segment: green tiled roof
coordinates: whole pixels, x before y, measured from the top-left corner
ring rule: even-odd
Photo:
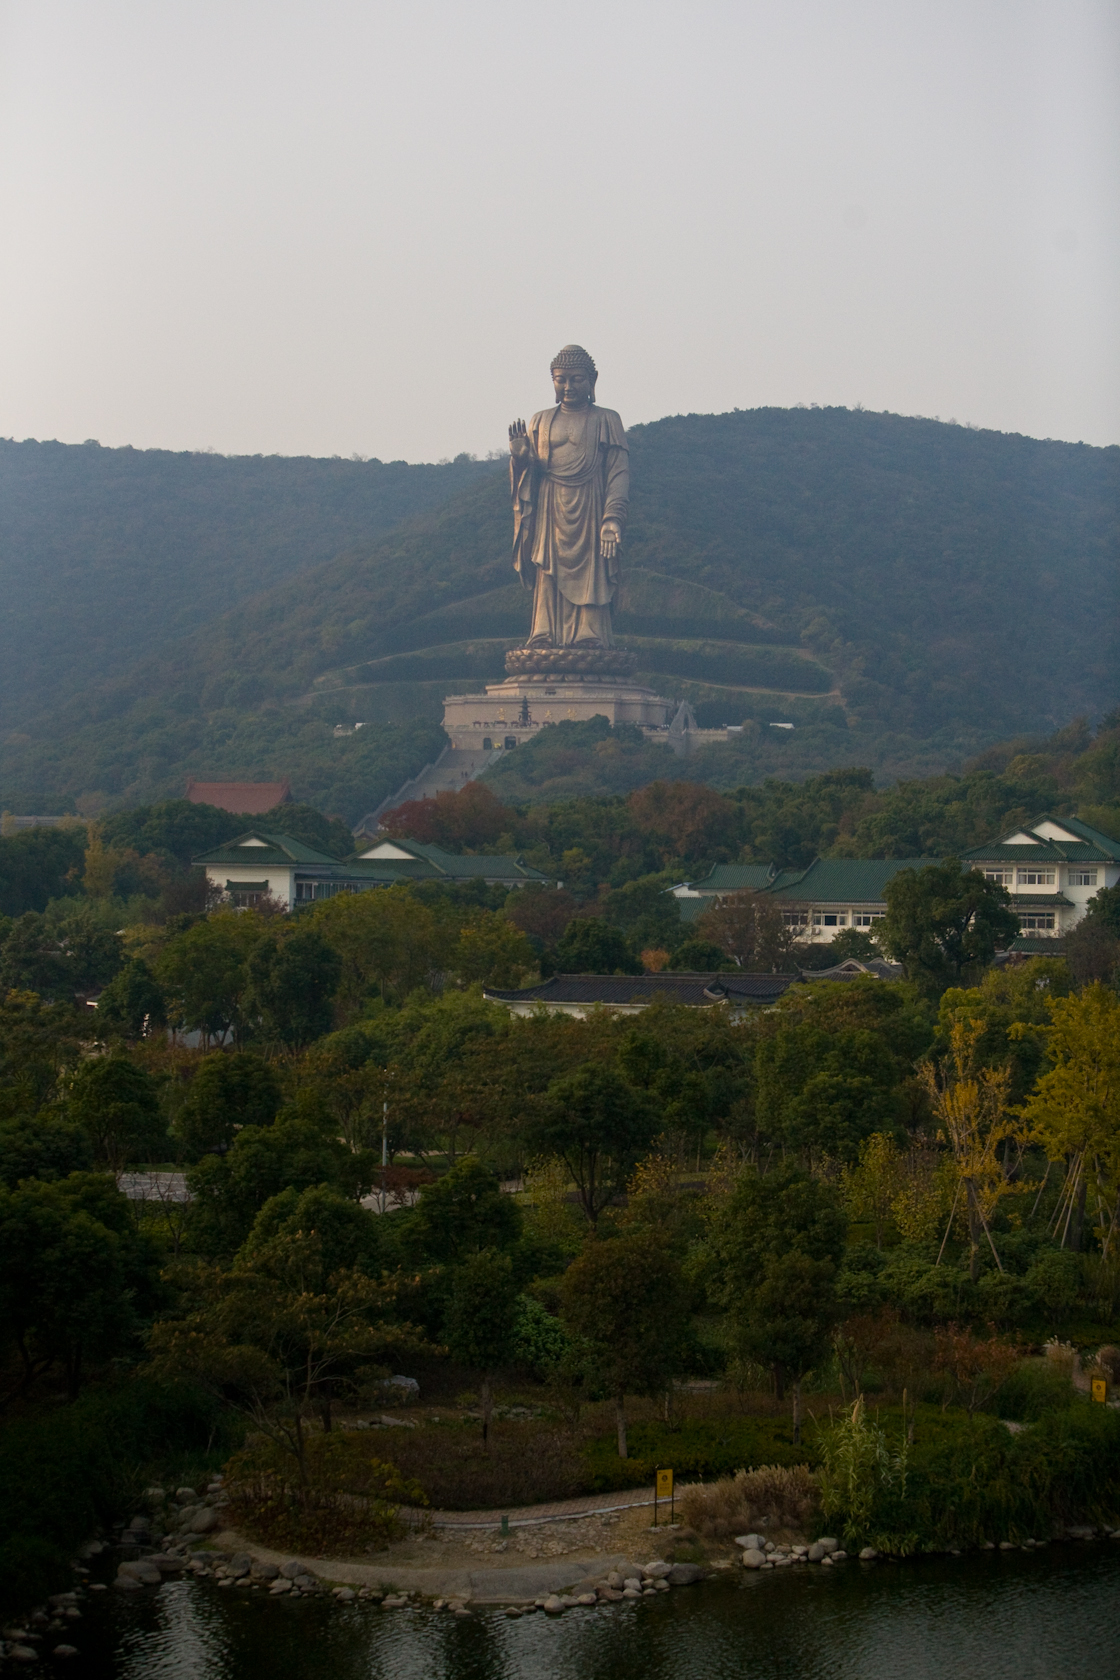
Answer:
[[[1065,853],[1057,849],[1052,843],[1040,841],[1036,844],[1017,844],[991,843],[961,853],[962,861],[978,863],[991,862],[1016,862],[1024,864],[1035,863],[1056,863],[1064,860]]]
[[[875,903],[884,901],[884,888],[902,870],[924,868],[939,860],[920,857],[911,859],[878,860],[818,859],[805,871],[786,880],[779,877],[768,890],[771,896],[789,901],[821,903]]]
[[[756,864],[716,864],[706,877],[687,883],[695,890],[705,895],[730,893],[748,890],[759,891],[765,889],[775,874],[775,866],[768,863]]]
[[[543,873],[522,863],[518,857],[509,855],[487,855],[473,856],[452,854],[433,844],[421,843],[411,839],[393,839],[392,845],[411,854],[413,858],[369,858],[359,855],[346,866],[361,870],[385,871],[387,878],[397,878],[392,872],[399,872],[401,878],[498,879],[544,881],[548,879]]]
[[[288,836],[280,834],[268,834],[263,831],[249,831],[234,839],[191,860],[197,865],[249,867],[256,869],[262,866],[290,867],[294,864],[321,864],[337,866],[338,860],[315,850]],[[246,845],[249,840],[261,841],[265,844]]]
[[[1120,859],[1120,841],[1103,833],[1076,818],[1055,819],[1072,832],[1081,836],[1086,842],[1098,846],[1113,859]]]
[[[1015,832],[1032,833],[1043,823],[1050,822],[1080,837],[1072,842],[1041,836],[1036,844],[1009,844],[998,840],[980,845],[962,853],[962,859],[974,862],[1003,861],[1026,862],[1032,861],[1107,862],[1120,861],[1120,843],[1076,819],[1063,817],[1052,817],[1045,814],[1018,828]]]

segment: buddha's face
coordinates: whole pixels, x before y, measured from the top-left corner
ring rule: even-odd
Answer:
[[[592,395],[592,387],[590,375],[584,367],[568,368],[555,367],[552,371],[555,392],[559,403],[566,409],[577,409],[590,403]]]

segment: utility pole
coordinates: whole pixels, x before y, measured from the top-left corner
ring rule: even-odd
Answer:
[[[385,1180],[388,1161],[387,1138],[387,1122],[388,1108],[387,1099],[383,1103],[381,1174],[380,1199],[380,1210],[383,1215],[386,1210],[386,1199]]]

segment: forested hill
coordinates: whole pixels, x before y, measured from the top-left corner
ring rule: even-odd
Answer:
[[[466,486],[486,468],[463,457],[451,464],[429,465],[274,457],[224,457],[216,454],[0,440],[0,560],[5,610],[0,618],[0,706],[10,725],[133,666],[142,656],[356,543],[369,544],[403,519],[432,508]]]
[[[617,626],[651,685],[692,702],[702,724],[793,721],[794,732],[753,731],[703,764],[706,777],[729,787],[775,772],[794,777],[859,763],[884,776],[930,774],[1013,734],[1053,730],[1080,713],[1098,716],[1117,701],[1120,453],[860,411],[770,409],[672,418],[632,429],[632,508]],[[8,810],[138,802],[180,793],[186,774],[291,775],[296,793],[355,818],[391,789],[401,763],[433,756],[443,695],[501,675],[505,650],[526,633],[527,598],[510,573],[507,480],[502,467],[462,465],[466,486],[436,509],[248,596],[201,629],[26,725],[0,748],[0,800]],[[276,475],[337,469],[340,463],[275,463]],[[359,736],[334,737],[332,725],[346,719],[367,724]],[[130,603],[113,595],[123,626]]]

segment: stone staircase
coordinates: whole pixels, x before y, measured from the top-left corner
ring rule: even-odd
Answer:
[[[406,802],[433,797],[439,792],[456,791],[481,774],[489,764],[502,756],[503,749],[459,748],[448,745],[435,761],[425,766],[416,777],[408,781],[365,816],[353,831],[356,836],[374,836],[383,816]]]

